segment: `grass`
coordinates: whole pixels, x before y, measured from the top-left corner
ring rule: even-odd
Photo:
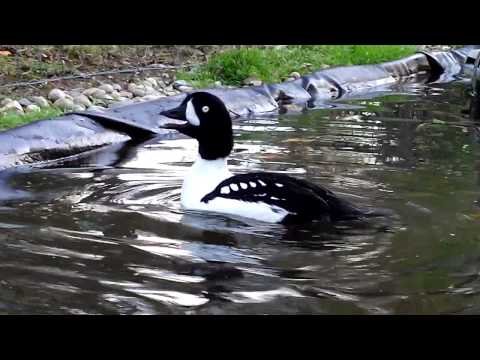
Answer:
[[[46,119],[58,116],[64,113],[64,111],[58,108],[52,107],[48,107],[50,108],[45,108],[38,111],[26,114],[20,114],[13,112],[7,112],[0,115],[0,130],[4,130],[10,128],[26,124],[36,120],[42,119]]]
[[[230,50],[220,53],[214,54],[207,63],[203,64],[189,72],[177,72],[177,78],[189,81],[199,87],[208,86],[219,80],[225,85],[239,86],[243,80],[249,77],[254,77],[265,82],[279,82],[288,77],[291,72],[296,71],[302,75],[319,69],[326,65],[330,66],[372,64],[394,60],[413,54],[416,50],[416,46],[396,45],[292,45],[280,49],[272,48],[243,48]]]

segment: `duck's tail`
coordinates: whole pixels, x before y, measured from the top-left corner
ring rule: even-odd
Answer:
[[[395,213],[391,210],[383,208],[372,208],[357,206],[346,200],[342,198],[334,196],[336,197],[330,197],[328,200],[332,207],[333,211],[333,218],[336,220],[351,220],[364,218],[368,218],[389,217],[394,216]]]

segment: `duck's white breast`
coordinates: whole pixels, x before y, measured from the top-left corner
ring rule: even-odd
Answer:
[[[222,181],[234,175],[228,171],[226,159],[206,160],[198,158],[189,170],[185,178],[182,186],[181,203],[184,208],[189,209],[201,210],[205,204],[200,201],[207,194],[214,190],[217,185]]]
[[[218,197],[211,200],[207,203],[200,201],[203,197],[213,191],[219,183],[234,175],[228,171],[226,159],[206,160],[199,158],[190,169],[183,183],[181,198],[181,204],[183,208],[191,210],[206,211],[252,218],[261,221],[276,223],[281,221],[289,212],[277,206],[270,205],[263,202],[249,202],[233,199]]]

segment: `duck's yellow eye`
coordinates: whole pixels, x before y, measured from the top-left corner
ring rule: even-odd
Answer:
[[[203,112],[206,113],[209,111],[209,107],[207,106],[203,106],[202,109]]]

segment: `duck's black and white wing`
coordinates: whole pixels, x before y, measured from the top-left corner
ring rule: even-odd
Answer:
[[[248,173],[233,176],[223,181],[211,192],[203,197],[201,201],[207,203],[218,198],[222,198],[235,200],[252,203],[264,203],[276,208],[284,209],[288,212],[289,217],[309,219],[318,218],[346,218],[354,215],[358,215],[359,210],[346,201],[339,198],[330,191],[320,186],[282,174],[266,173]]]

